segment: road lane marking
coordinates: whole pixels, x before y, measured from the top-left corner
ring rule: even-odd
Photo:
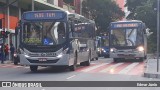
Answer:
[[[129,65],[118,73],[119,74],[126,74],[127,73],[132,69],[140,63],[133,63]]]
[[[22,66],[15,66],[12,68],[20,68],[24,66]]]
[[[95,69],[108,64],[110,63],[104,63],[99,65],[98,65],[91,67],[90,67],[81,71],[85,72],[88,72]]]
[[[105,69],[100,71],[101,72],[107,72],[111,70],[113,70],[117,67],[123,64],[124,63],[118,63],[113,65],[112,65]]]
[[[69,77],[66,79],[70,79],[76,76],[77,75],[73,75]]]
[[[27,69],[31,67],[27,66],[24,66],[24,68],[28,68]]]

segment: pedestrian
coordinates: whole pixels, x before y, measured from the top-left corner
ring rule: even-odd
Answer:
[[[4,64],[4,44],[2,44],[0,51],[1,49],[1,64]]]
[[[15,60],[14,59],[14,56],[15,48],[12,43],[10,47],[11,57],[11,61]]]
[[[5,55],[5,59],[6,61],[8,54],[9,56],[9,48],[7,43],[5,46],[5,51],[4,49]]]

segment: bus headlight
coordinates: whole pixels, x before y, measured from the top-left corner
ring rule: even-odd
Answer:
[[[114,52],[113,53],[117,50],[115,48],[111,48],[110,51],[110,52]]]
[[[136,49],[141,52],[144,51],[144,47],[141,46]]]
[[[104,49],[101,50],[105,53],[107,51]]]
[[[29,57],[31,56],[28,56],[26,53],[24,56],[28,58]]]
[[[56,57],[60,58],[64,55],[61,53]]]

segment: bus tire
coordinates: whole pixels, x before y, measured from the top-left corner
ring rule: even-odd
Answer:
[[[14,60],[13,61],[14,65],[18,65],[19,59],[19,57],[14,57]]]
[[[90,66],[91,58],[91,51],[89,51],[88,59],[85,63],[85,66]]]
[[[145,55],[144,59],[147,59],[147,55]]]
[[[118,59],[117,58],[113,58],[113,60],[114,62],[118,62]]]
[[[98,60],[98,57],[94,58],[97,60]]]
[[[139,58],[139,62],[143,62],[144,60],[143,56],[142,58]]]
[[[91,58],[91,56],[89,52],[88,59],[88,60],[84,62],[81,62],[80,65],[83,66],[90,66]]]
[[[89,56],[88,59],[89,60],[85,62],[85,66],[90,66],[91,58],[91,56]]]
[[[18,65],[18,61],[14,60],[14,65]]]
[[[75,53],[74,58],[74,64],[69,67],[70,71],[75,71],[77,67],[77,53]]]
[[[38,66],[30,66],[30,70],[33,72],[36,72],[38,70]]]

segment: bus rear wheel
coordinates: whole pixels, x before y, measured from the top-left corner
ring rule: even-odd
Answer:
[[[70,71],[75,71],[77,67],[77,53],[75,53],[74,60],[74,64],[73,65],[69,67]]]
[[[88,59],[89,60],[85,62],[86,67],[87,66],[90,66],[91,60],[91,55],[89,55]]]
[[[139,58],[139,62],[143,62],[144,60],[143,56],[142,58]]]
[[[91,50],[88,55],[88,60],[82,63],[81,65],[86,66],[90,66],[91,60]]]
[[[117,58],[113,58],[113,59],[114,62],[118,62],[119,59]]]
[[[98,57],[94,58],[97,60],[98,60]]]
[[[38,66],[30,66],[30,70],[33,72],[36,72],[38,68]]]

